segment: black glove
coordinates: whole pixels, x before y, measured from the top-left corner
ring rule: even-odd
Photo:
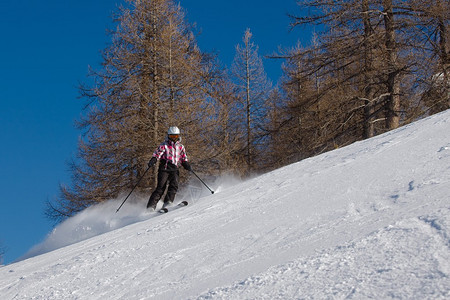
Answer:
[[[152,157],[149,162],[148,165],[149,168],[153,167],[156,163],[157,159],[154,157]]]
[[[191,172],[192,170],[191,166],[190,165],[190,164],[186,161],[182,163],[182,165],[186,170]]]

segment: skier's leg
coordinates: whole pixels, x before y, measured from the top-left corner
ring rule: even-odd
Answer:
[[[174,172],[170,172],[170,174],[168,180],[168,188],[167,193],[164,199],[164,201],[165,205],[169,205],[173,202],[178,189],[179,181],[179,170],[178,170]]]
[[[157,182],[157,186],[155,190],[151,195],[147,204],[147,208],[151,208],[155,209],[157,204],[159,201],[165,190],[168,180],[169,176],[168,172],[159,171],[158,174]]]

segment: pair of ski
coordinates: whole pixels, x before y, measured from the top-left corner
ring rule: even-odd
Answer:
[[[162,214],[169,212],[174,210],[188,205],[188,203],[187,201],[183,201],[177,204],[177,205],[166,207],[161,208],[158,212]]]

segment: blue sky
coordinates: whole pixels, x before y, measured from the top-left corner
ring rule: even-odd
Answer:
[[[112,27],[111,14],[122,1],[116,0],[44,0],[7,0],[0,2],[0,31],[3,42],[0,48],[0,202],[0,244],[6,248],[5,263],[10,263],[22,255],[32,246],[43,240],[54,224],[44,214],[46,201],[58,197],[59,183],[70,184],[70,174],[66,163],[75,157],[80,132],[73,127],[82,112],[83,101],[78,98],[78,83],[87,81],[88,65],[98,69],[101,58],[100,52],[110,43],[106,30]],[[254,43],[258,45],[260,55],[268,55],[276,52],[279,46],[286,48],[294,45],[300,40],[307,44],[311,36],[299,28],[289,33],[289,19],[287,13],[300,14],[294,0],[263,1],[257,0],[230,0],[222,1],[200,0],[180,0],[181,6],[186,9],[188,21],[196,24],[201,33],[197,38],[201,49],[208,52],[215,51],[224,65],[230,66],[235,53],[235,45],[240,43],[246,27],[252,30]],[[270,79],[275,83],[281,75],[280,60],[264,60],[265,69]]]

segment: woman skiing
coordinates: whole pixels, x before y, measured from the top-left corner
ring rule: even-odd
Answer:
[[[174,126],[169,128],[167,137],[165,141],[159,145],[148,164],[149,167],[153,167],[159,159],[160,162],[158,170],[157,181],[157,187],[150,197],[146,208],[150,210],[155,210],[157,205],[167,186],[168,186],[167,193],[164,199],[164,203],[163,207],[167,207],[173,204],[174,199],[178,189],[179,177],[179,165],[183,166],[187,171],[193,171],[188,161],[185,148],[181,143],[180,131],[178,127]]]

